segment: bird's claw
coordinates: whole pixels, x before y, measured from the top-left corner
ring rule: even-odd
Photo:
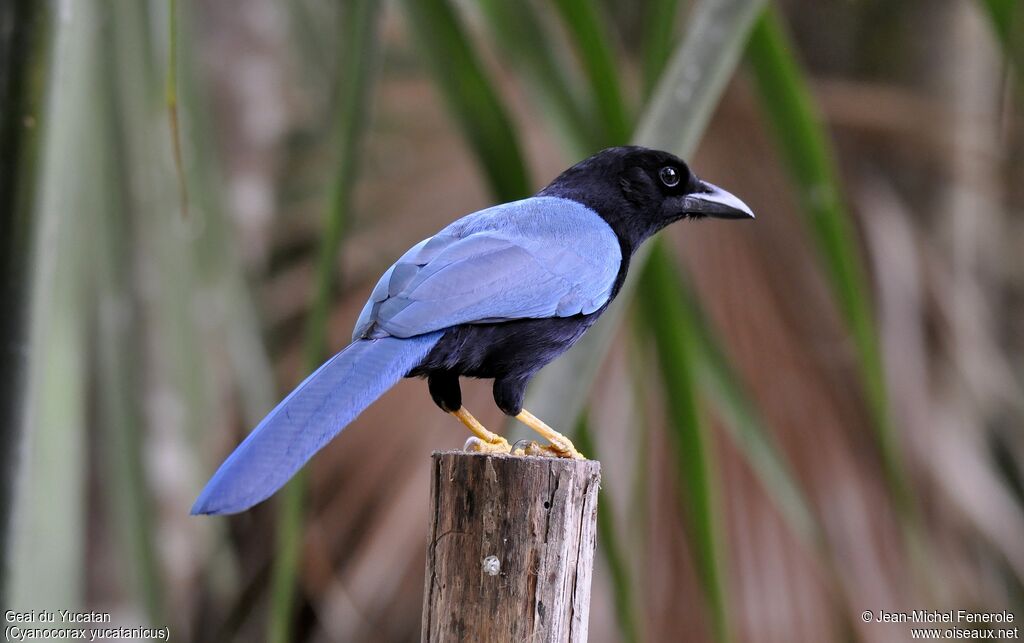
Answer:
[[[464,445],[463,451],[481,453],[498,453],[507,454],[512,452],[512,448],[508,441],[500,437],[495,441],[491,442],[487,442],[475,436],[471,436]]]
[[[512,449],[511,454],[519,456],[528,456],[551,457],[573,459],[587,459],[575,449],[571,442],[566,441],[568,444],[559,444],[553,443],[546,445],[541,445],[534,441],[530,440],[521,440],[516,442]]]
[[[528,440],[525,439],[517,441],[513,446],[511,454],[518,456],[548,456],[549,454],[545,452],[543,447],[533,440]]]
[[[541,448],[556,457],[571,459],[582,460],[586,459],[574,446],[570,441],[566,440],[564,443],[558,442],[553,442],[546,446]]]

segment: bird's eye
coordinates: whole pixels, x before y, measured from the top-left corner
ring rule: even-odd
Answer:
[[[659,173],[660,178],[664,185],[668,187],[674,187],[680,183],[680,176],[678,170],[671,166],[662,167]]]

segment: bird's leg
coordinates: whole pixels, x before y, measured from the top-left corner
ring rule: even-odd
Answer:
[[[576,459],[586,459],[582,454],[578,452],[570,440],[552,428],[524,408],[514,417],[547,439],[551,444],[545,447],[539,447],[540,451],[547,455]],[[529,456],[535,453],[528,447],[525,451]]]
[[[511,447],[506,439],[488,430],[464,407],[460,406],[457,410],[450,413],[461,421],[475,436],[467,441],[465,449],[474,451],[494,453],[510,453]]]
[[[469,439],[464,448],[468,450],[496,453],[508,453],[512,450],[508,442],[500,436],[486,429],[462,404],[462,397],[457,374],[447,371],[434,371],[428,377],[428,389],[433,400],[441,409],[459,419],[475,436]]]

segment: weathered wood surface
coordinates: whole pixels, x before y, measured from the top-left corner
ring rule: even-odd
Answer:
[[[425,585],[422,641],[434,643],[454,641],[488,642],[543,641],[585,642],[587,638],[590,592],[596,533],[596,519],[600,462],[536,457],[516,457],[455,452],[434,452],[432,467],[430,526]]]

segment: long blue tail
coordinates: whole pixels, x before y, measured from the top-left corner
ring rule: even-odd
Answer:
[[[440,331],[404,339],[390,337],[355,341],[320,367],[287,396],[248,436],[217,470],[194,504],[191,514],[226,514],[240,512],[267,498],[280,488],[320,449],[371,404],[421,361],[442,336]]]

